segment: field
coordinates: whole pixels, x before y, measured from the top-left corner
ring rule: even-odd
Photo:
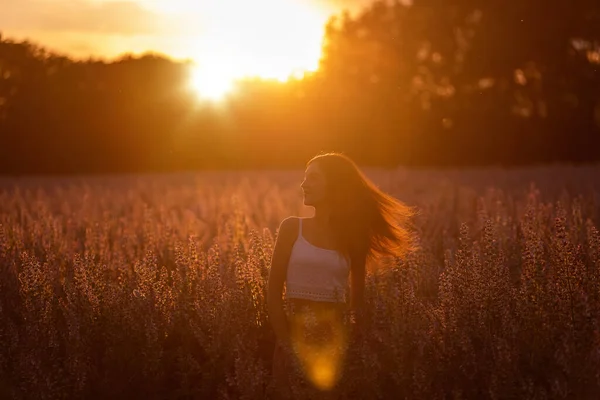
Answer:
[[[302,206],[299,185],[303,172],[211,173],[149,176],[0,179],[0,398],[5,399],[262,399],[268,386],[274,340],[266,312],[265,288],[275,231],[282,217],[311,214]],[[600,167],[553,166],[513,170],[490,169],[454,171],[367,170],[381,188],[420,210],[414,222],[421,248],[396,265],[374,270],[368,277],[366,334],[352,343],[342,386],[342,398],[387,399],[596,399],[600,392]]]

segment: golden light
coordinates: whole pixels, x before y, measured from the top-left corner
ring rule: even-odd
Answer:
[[[182,25],[186,21],[193,21],[195,33],[182,37],[176,51],[177,55],[191,58],[201,66],[193,72],[190,84],[202,98],[221,99],[234,88],[236,79],[259,78],[284,82],[293,77],[300,76],[304,73],[316,71],[319,65],[323,35],[329,12],[316,6],[314,2],[303,0],[255,0],[251,1],[227,0],[197,2],[192,6],[190,1],[173,0],[162,5],[161,12],[172,15],[181,15]]]
[[[190,85],[200,98],[208,100],[217,101],[221,100],[233,90],[234,86],[234,78],[226,71],[221,71],[198,67],[196,67],[191,71],[190,78]]]
[[[322,391],[328,391],[334,388],[339,380],[346,357],[345,353],[348,339],[346,330],[343,323],[336,312],[324,309],[305,314],[301,312],[291,317],[292,343],[304,373],[313,386]],[[313,331],[312,333],[306,331]]]

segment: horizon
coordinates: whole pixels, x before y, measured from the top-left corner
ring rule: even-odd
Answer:
[[[325,25],[329,18],[345,10],[356,11],[374,0],[257,0],[250,5],[236,0],[222,0],[201,4],[193,4],[185,0],[72,0],[4,0],[0,5],[0,23],[2,36],[18,41],[28,41],[55,53],[77,60],[93,59],[110,62],[127,55],[157,54],[176,61],[194,61],[213,74],[218,71],[221,80],[231,80],[250,77],[285,80],[299,73],[310,73],[318,69]]]

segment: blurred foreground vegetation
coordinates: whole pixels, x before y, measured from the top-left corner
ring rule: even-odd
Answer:
[[[0,186],[0,395],[1,399],[109,398],[164,398],[262,399],[268,388],[274,340],[266,312],[265,289],[274,238],[279,221],[290,214],[307,215],[299,193],[300,172],[214,173],[191,175],[2,180]],[[600,393],[600,232],[600,172],[597,167],[553,169],[445,171],[368,170],[368,174],[385,190],[422,211],[415,221],[421,249],[393,266],[369,274],[367,289],[367,333],[353,340],[342,386],[343,398],[510,399],[596,399]]]

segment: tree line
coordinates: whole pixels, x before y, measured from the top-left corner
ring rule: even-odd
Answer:
[[[507,3],[500,0],[413,0],[412,4],[378,1],[356,14],[344,13],[332,18],[327,25],[319,71],[285,83],[251,79],[241,82],[237,91],[223,103],[201,102],[189,86],[191,64],[156,54],[126,55],[114,60],[74,60],[27,41],[19,42],[0,36],[0,174],[149,172],[217,168],[296,168],[317,151],[342,150],[363,164],[386,166],[400,165],[419,166],[515,165],[557,162],[594,162],[600,159],[600,5],[596,0],[545,1],[525,0]]]

